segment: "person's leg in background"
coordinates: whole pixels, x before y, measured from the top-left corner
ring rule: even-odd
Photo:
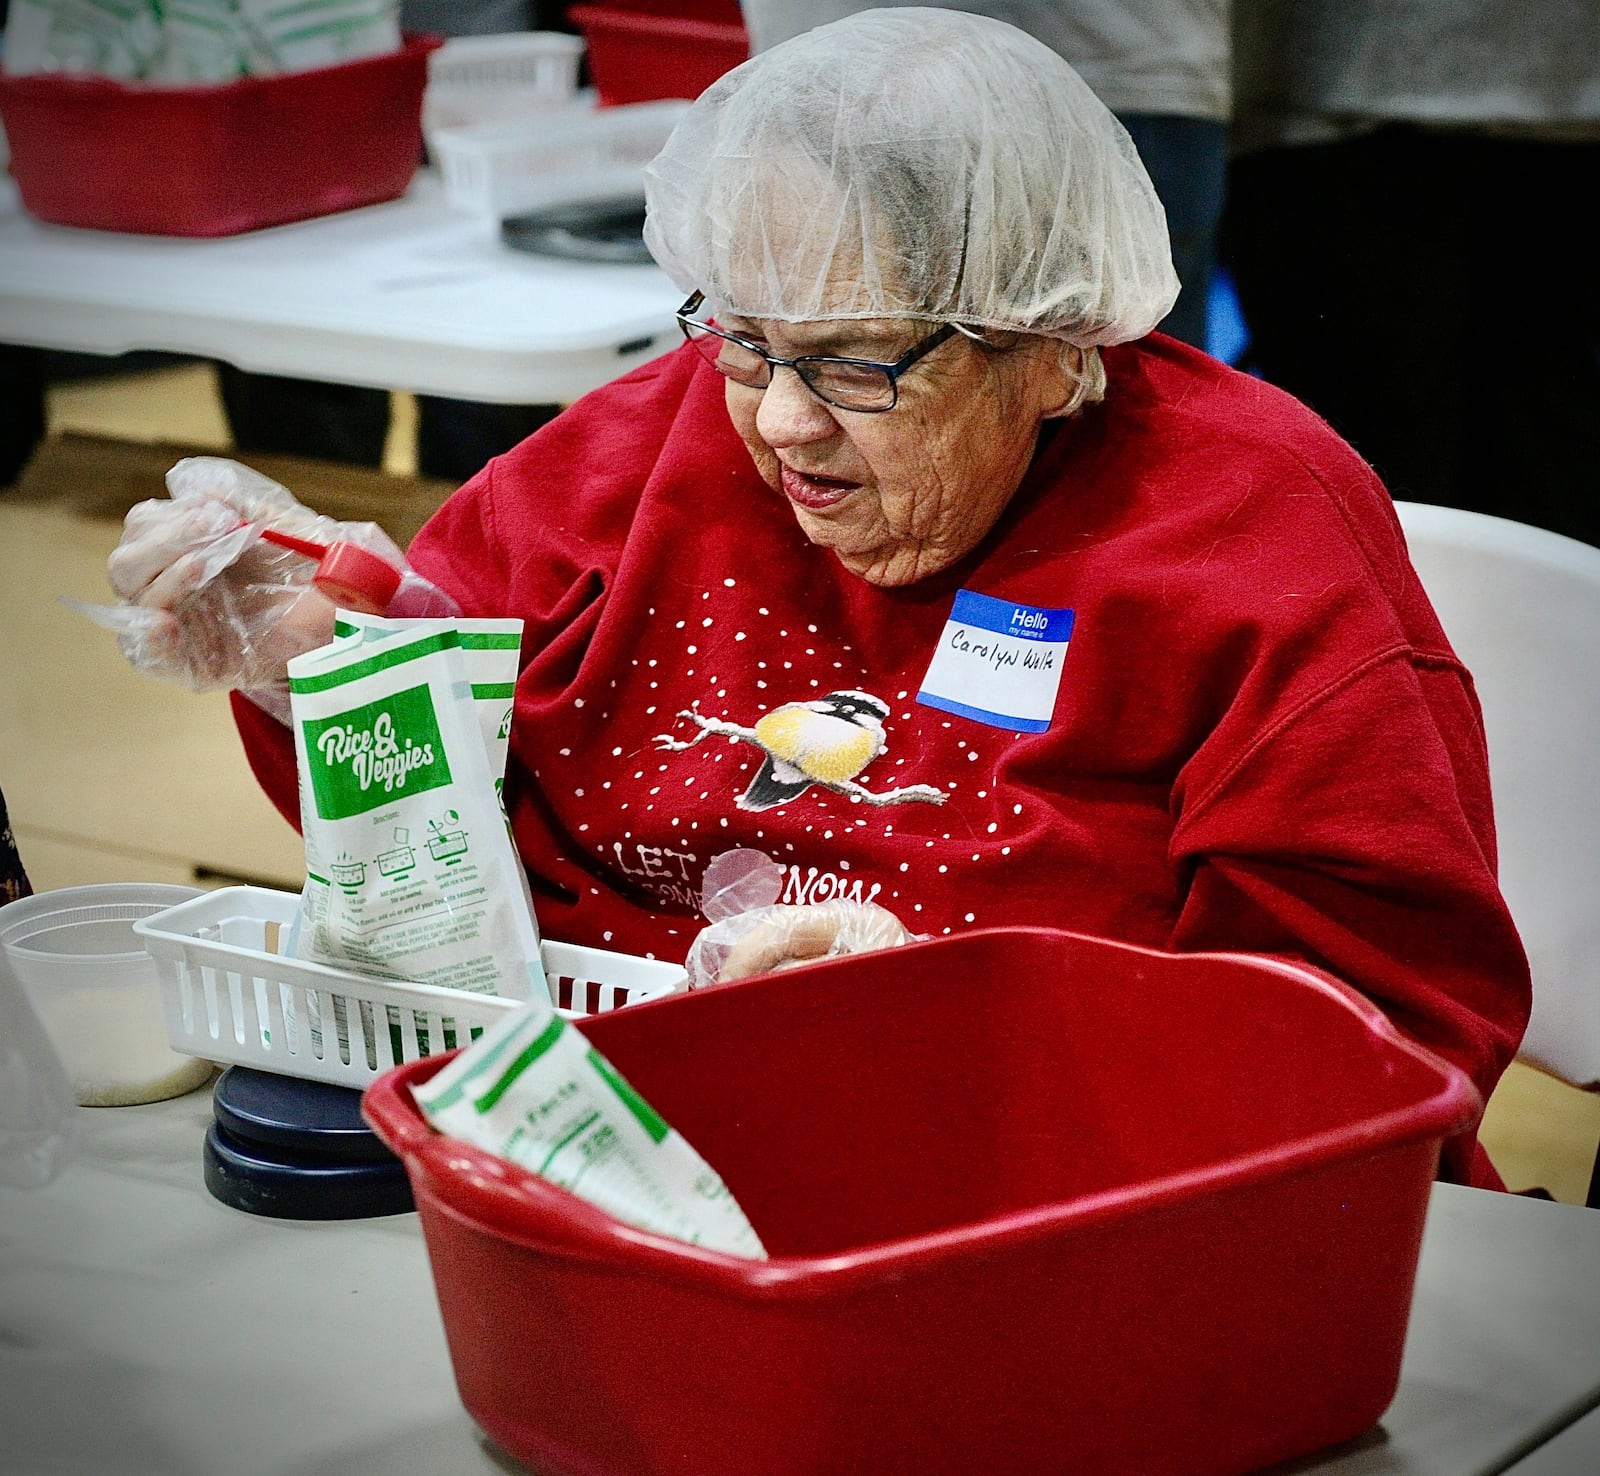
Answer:
[[[1410,127],[1391,127],[1344,142],[1266,149],[1232,161],[1220,255],[1234,282],[1250,338],[1246,364],[1318,411],[1375,467],[1395,498],[1460,505],[1466,417],[1485,411],[1464,376],[1474,345],[1462,328],[1461,305],[1470,289],[1457,182],[1462,160]]]
[[[46,427],[45,376],[43,351],[35,348],[6,345],[0,347],[0,458],[0,488],[12,485],[44,436]]]
[[[506,452],[561,412],[560,404],[500,405],[418,395],[417,463],[420,475],[464,483],[493,458]]]
[[[1473,250],[1470,313],[1476,336],[1480,413],[1474,417],[1473,453],[1468,462],[1471,505],[1600,546],[1600,225],[1593,205],[1600,188],[1600,143],[1484,138],[1478,144],[1484,161],[1471,196],[1470,238]]]
[[[219,385],[236,449],[241,453],[288,454],[375,468],[382,465],[391,412],[389,391],[246,373],[219,363]],[[422,476],[462,483],[553,418],[563,408],[560,404],[504,405],[418,395],[417,470]]]
[[[289,454],[370,467],[380,467],[390,422],[390,396],[387,390],[332,384],[242,371],[227,363],[218,363],[218,384],[235,446],[241,453]]]
[[[1159,326],[1160,330],[1202,349],[1208,346],[1207,325],[1212,273],[1216,260],[1227,178],[1227,126],[1222,122],[1195,117],[1131,112],[1117,115],[1131,136],[1166,212],[1174,264],[1182,288],[1175,306]]]
[[[1220,257],[1232,275],[1251,342],[1246,363],[1317,410],[1372,463],[1395,498],[1477,510],[1600,544],[1600,291],[1595,270],[1600,238],[1588,199],[1600,177],[1600,146],[1500,140],[1485,135],[1390,125],[1346,142],[1264,150],[1232,162]]]

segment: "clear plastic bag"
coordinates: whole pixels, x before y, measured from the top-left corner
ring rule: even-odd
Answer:
[[[780,905],[782,866],[760,851],[742,849],[721,853],[708,864],[702,883],[702,910],[709,923],[695,938],[685,962],[691,988],[700,988],[798,964],[904,944],[915,939],[891,912],[875,904],[843,898],[802,905]]]
[[[23,1188],[43,1186],[58,1176],[75,1150],[80,1113],[66,1071],[5,955],[0,950],[0,1184]]]

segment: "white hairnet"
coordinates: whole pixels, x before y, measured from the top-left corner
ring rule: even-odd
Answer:
[[[1087,347],[1140,338],[1163,318],[1178,295],[1163,208],[1126,132],[1063,57],[1015,27],[978,15],[920,7],[865,11],[811,31],[756,56],[719,79],[694,103],[645,173],[647,241],[658,262],[684,291],[702,290],[713,306],[754,318],[800,321],[877,317],[942,319],[1059,337]]]

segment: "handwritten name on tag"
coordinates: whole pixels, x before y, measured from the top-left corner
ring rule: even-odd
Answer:
[[[958,593],[917,698],[920,703],[995,727],[1024,732],[1041,732],[1049,728],[1074,621],[1074,610],[1024,606],[965,589]]]

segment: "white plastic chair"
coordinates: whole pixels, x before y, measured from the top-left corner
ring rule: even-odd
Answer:
[[[1474,677],[1484,715],[1498,835],[1501,887],[1529,954],[1534,988],[1533,1013],[1520,1057],[1575,1087],[1600,1091],[1600,548],[1513,521],[1447,507],[1396,502],[1415,568],[1453,647]],[[1588,1203],[1600,1203],[1599,1153]]]

